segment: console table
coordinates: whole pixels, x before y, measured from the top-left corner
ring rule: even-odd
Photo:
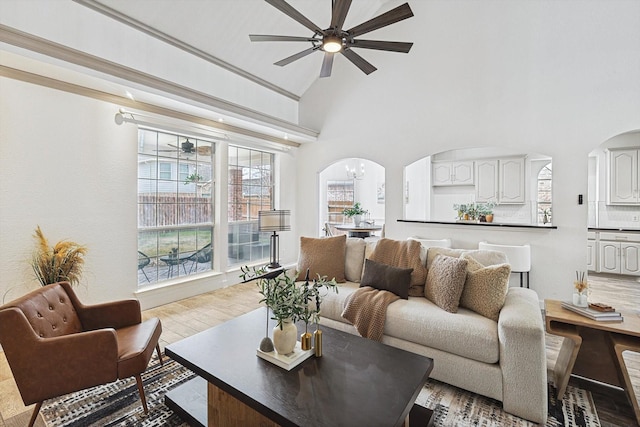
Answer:
[[[623,356],[623,352],[628,351],[640,352],[640,316],[636,312],[620,310],[624,318],[624,322],[618,323],[595,321],[561,307],[561,301],[553,300],[545,300],[545,315],[546,329],[548,333],[564,337],[553,373],[556,386],[558,390],[558,399],[564,395],[571,373],[622,388],[626,393],[635,413],[636,419],[640,425],[640,410]]]
[[[192,425],[227,426],[357,426],[382,427],[403,426],[410,419],[410,426],[428,426],[432,411],[414,404],[433,367],[432,359],[326,327],[323,328],[323,356],[319,358],[312,357],[288,372],[258,357],[256,350],[264,334],[265,308],[261,308],[165,347],[164,353],[201,376],[167,393],[164,402]]]

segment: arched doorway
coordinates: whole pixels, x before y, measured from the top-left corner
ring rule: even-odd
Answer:
[[[345,158],[337,161],[327,167],[319,173],[319,212],[318,235],[323,236],[327,235],[327,227],[334,233],[340,233],[331,227],[351,221],[343,213],[344,209],[358,203],[366,212],[364,219],[377,225],[383,225],[385,220],[385,168],[375,162],[361,158]]]

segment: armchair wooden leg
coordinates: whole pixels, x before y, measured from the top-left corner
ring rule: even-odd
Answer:
[[[135,376],[141,401],[143,406],[144,412],[146,414],[148,414],[148,409],[142,380],[140,374],[139,374]]]
[[[28,425],[28,427],[33,427],[38,416],[40,410],[42,406],[43,402],[38,402],[40,403],[37,403],[31,416],[30,421]]]
[[[160,363],[161,366],[163,366],[163,361],[161,353],[160,346],[158,343],[156,346],[156,350]]]

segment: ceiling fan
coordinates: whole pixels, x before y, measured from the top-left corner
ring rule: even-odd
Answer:
[[[177,151],[181,154],[187,154],[185,155],[194,154],[205,156],[211,155],[211,147],[205,145],[196,147],[188,138],[180,144],[180,147],[172,144],[166,144],[173,148],[171,149],[156,150],[159,152],[172,152]]]
[[[324,51],[324,57],[319,77],[330,77],[335,53],[340,53],[367,75],[378,69],[351,49],[359,48],[408,53],[414,43],[355,39],[359,36],[413,16],[413,13],[407,2],[389,11],[347,30],[342,28],[351,4],[353,0],[332,0],[332,13],[330,26],[323,30],[299,12],[284,0],[265,0],[265,1],[315,33],[310,37],[271,35],[249,35],[251,42],[274,41],[311,42],[311,47],[275,63],[275,65],[284,66],[316,51]]]

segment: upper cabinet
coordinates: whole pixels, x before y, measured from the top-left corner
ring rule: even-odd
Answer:
[[[492,159],[476,160],[476,202],[495,202],[499,204],[519,204],[525,202],[525,160],[523,156],[518,158]]]
[[[434,162],[432,166],[432,186],[465,185],[474,185],[474,164],[472,161],[452,162],[444,161],[446,162]]]
[[[525,203],[525,161],[524,157],[517,158],[499,159],[499,178],[500,190],[498,202],[502,204]]]
[[[609,164],[607,200],[609,204],[614,204],[633,205],[640,204],[640,198],[638,192],[639,185],[638,162],[639,149],[608,150],[608,164]]]

